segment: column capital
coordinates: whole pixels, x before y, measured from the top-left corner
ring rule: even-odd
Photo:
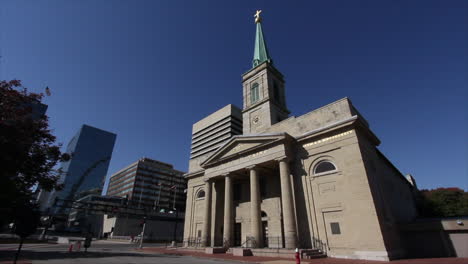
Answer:
[[[256,165],[251,165],[244,168],[248,170],[258,169],[259,166],[255,164]]]
[[[205,183],[211,183],[214,181],[210,178],[206,178],[202,181]]]
[[[227,173],[229,172],[225,173],[224,173],[219,176],[226,178],[231,176],[231,173]]]
[[[283,161],[288,162],[292,160],[287,156],[283,156],[283,157],[276,158],[275,160],[279,162]]]

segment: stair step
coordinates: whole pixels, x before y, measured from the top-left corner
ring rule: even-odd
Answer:
[[[322,250],[316,249],[312,250],[303,250],[302,252],[306,254],[311,253],[322,253]]]
[[[321,255],[309,255],[308,254],[307,259],[314,259],[321,258],[325,258],[328,256],[324,254],[319,254]]]
[[[321,252],[316,252],[312,253],[307,253],[304,255],[311,256],[318,255],[322,255],[325,253]]]

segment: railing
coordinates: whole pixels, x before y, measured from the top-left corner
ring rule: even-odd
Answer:
[[[314,237],[310,239],[312,240],[306,239],[303,241],[296,240],[297,246],[300,248],[307,248],[318,249],[325,253],[328,251],[328,247],[326,243],[321,240]],[[285,243],[286,239],[282,236],[269,236],[264,238],[262,247],[265,248],[276,249],[280,249],[285,248]],[[187,247],[202,247],[202,237],[190,237],[183,241],[183,245]],[[246,248],[257,248],[259,242],[252,236],[247,236],[239,247]],[[222,247],[227,249],[232,246],[228,240],[220,237],[216,237],[215,241],[222,242]]]
[[[256,239],[252,236],[247,236],[245,241],[241,245],[241,247],[246,248],[253,248],[257,247],[257,243]]]
[[[200,247],[202,246],[202,242],[201,237],[189,237],[189,238],[183,241],[183,245],[189,247]]]
[[[312,248],[321,250],[324,254],[326,254],[328,250],[328,247],[326,243],[321,240],[317,238],[313,237],[312,240]]]

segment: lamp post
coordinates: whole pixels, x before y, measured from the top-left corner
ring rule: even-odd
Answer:
[[[158,183],[159,187],[159,191],[157,200],[157,204],[155,200],[155,209],[156,207],[159,213],[160,207],[160,202],[161,192],[162,186],[161,182]]]
[[[175,185],[172,187],[170,187],[174,189],[174,197],[173,204],[173,208],[175,211],[176,198],[177,190],[177,186]]]
[[[143,220],[143,225],[141,235],[139,248],[143,248],[143,242],[145,229],[146,223],[146,217],[144,217]]]
[[[175,221],[173,233],[173,240],[174,246],[175,246],[177,242],[176,241],[177,228],[178,222],[178,211],[174,206],[173,210],[177,213],[175,213]]]

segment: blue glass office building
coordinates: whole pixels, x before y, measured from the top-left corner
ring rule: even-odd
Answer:
[[[64,188],[51,197],[51,203],[55,197],[67,200],[74,200],[79,193],[88,190],[103,187],[116,138],[116,134],[111,133],[103,130],[86,125],[83,125],[76,135],[72,139],[68,144],[66,152],[71,155],[71,159],[67,162],[62,162],[61,166],[62,174],[61,180],[64,184]],[[55,212],[68,212],[67,208],[57,207]]]

